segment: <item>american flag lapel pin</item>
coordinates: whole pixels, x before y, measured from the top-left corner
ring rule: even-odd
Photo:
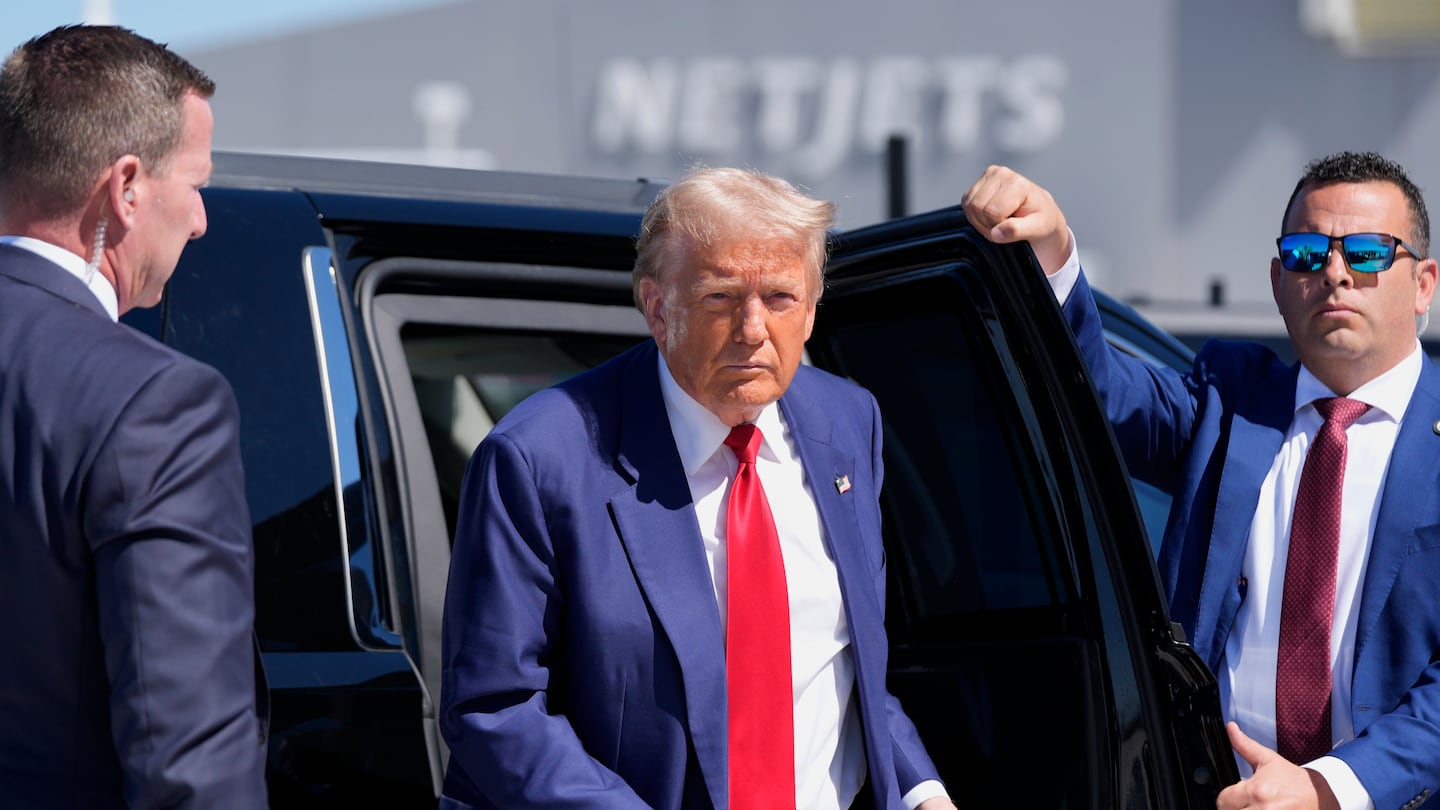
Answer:
[[[848,475],[841,475],[835,479],[834,483],[838,493],[843,495],[851,489],[851,484],[848,478]]]

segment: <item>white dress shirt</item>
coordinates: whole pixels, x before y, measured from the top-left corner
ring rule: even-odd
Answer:
[[[36,254],[58,265],[73,275],[86,285],[100,302],[113,321],[118,321],[118,301],[116,292],[108,279],[98,272],[92,275],[87,282],[86,260],[70,251],[31,237],[7,235],[0,237],[0,244],[13,245]]]
[[[1312,403],[1317,398],[1336,396],[1302,365],[1296,386],[1294,417],[1261,488],[1242,569],[1247,588],[1225,647],[1221,695],[1227,717],[1235,720],[1248,735],[1265,746],[1276,747],[1275,698],[1280,605],[1296,493],[1308,448],[1323,421]],[[1347,456],[1342,489],[1341,525],[1337,561],[1336,594],[1331,637],[1332,714],[1332,747],[1355,738],[1350,710],[1356,627],[1360,604],[1360,594],[1387,470],[1397,434],[1422,369],[1422,354],[1417,340],[1415,350],[1398,365],[1347,395],[1372,407],[1347,429]],[[1307,765],[1325,776],[1344,808],[1369,808],[1374,806],[1348,766],[1337,758],[1323,757]],[[1350,783],[1361,792],[1354,796],[1344,783]],[[1250,771],[1242,760],[1242,774]]]
[[[786,574],[790,616],[797,808],[848,808],[864,783],[867,767],[858,711],[854,701],[854,665],[837,570],[822,539],[823,528],[793,440],[779,408],[773,404],[764,408],[754,422],[764,436],[755,464],[776,524]],[[733,453],[722,445],[731,429],[681,389],[661,356],[658,363],[661,389],[675,443],[686,474],[707,557],[723,630],[727,615],[725,516],[729,486],[738,465]],[[927,798],[946,795],[942,784],[932,780],[919,784],[903,798],[911,810]]]
[[[1275,699],[1280,607],[1295,497],[1308,448],[1323,421],[1312,403],[1317,398],[1336,396],[1302,365],[1297,382],[1292,423],[1263,483],[1252,522],[1242,572],[1247,588],[1226,643],[1219,680],[1223,715],[1253,739],[1272,750],[1276,746]],[[1373,407],[1347,429],[1347,459],[1342,491],[1342,513],[1331,643],[1332,704],[1332,748],[1355,738],[1350,706],[1356,629],[1362,584],[1388,467],[1398,430],[1422,371],[1423,357],[1418,340],[1411,354],[1393,368],[1348,395]],[[1340,758],[1325,756],[1303,765],[1323,775],[1343,810],[1374,810],[1374,803],[1351,768]],[[1066,264],[1048,279],[1062,306],[1072,290],[1081,268],[1074,246]],[[1250,765],[1236,756],[1242,777],[1251,775]]]

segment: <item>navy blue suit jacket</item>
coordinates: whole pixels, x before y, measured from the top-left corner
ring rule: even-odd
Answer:
[[[478,448],[465,478],[445,612],[441,724],[451,752],[442,807],[724,808],[728,806],[724,642],[702,539],[658,384],[656,345],[648,341],[582,376],[529,398],[501,421]],[[879,412],[868,391],[814,369],[801,367],[779,404],[795,438],[837,568],[850,633],[870,784],[878,808],[899,808],[901,795],[923,780],[938,778],[911,723],[885,687],[888,651],[883,619],[885,572],[878,495],[882,477]],[[829,484],[843,474],[853,485],[847,493]]]
[[[1107,346],[1084,275],[1064,306],[1132,473],[1175,495],[1159,561],[1162,578],[1170,596],[1172,617],[1183,625],[1197,651],[1218,672],[1228,636],[1245,595],[1241,569],[1260,489],[1292,420],[1299,365],[1284,365],[1270,350],[1253,343],[1211,341],[1198,353],[1192,373],[1183,375],[1139,361]],[[1395,808],[1440,790],[1440,370],[1427,360],[1398,433],[1378,511],[1372,545],[1360,596],[1350,711],[1358,738],[1331,752],[1351,766],[1379,808]]]
[[[264,808],[263,749],[256,712],[252,554],[238,443],[238,410],[228,385],[217,372],[109,319],[92,293],[69,272],[25,250],[0,244],[0,559],[0,613],[7,617],[5,663],[0,668],[0,805],[27,808]]]

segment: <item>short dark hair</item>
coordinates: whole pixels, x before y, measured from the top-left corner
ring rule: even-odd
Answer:
[[[1377,182],[1388,182],[1399,188],[1407,199],[1410,210],[1412,232],[1405,240],[1422,254],[1418,259],[1429,256],[1430,226],[1426,206],[1420,190],[1399,164],[1374,152],[1358,152],[1344,151],[1315,160],[1307,165],[1287,204],[1281,226],[1282,234],[1289,225],[1289,220],[1295,201],[1303,190],[1338,184]]]
[[[122,27],[69,25],[58,27],[19,46],[0,67],[0,206],[20,202],[39,217],[54,217],[80,208],[105,167],[126,154],[135,154],[149,171],[161,173],[181,140],[186,93],[209,99],[216,86],[204,73],[165,47]]]

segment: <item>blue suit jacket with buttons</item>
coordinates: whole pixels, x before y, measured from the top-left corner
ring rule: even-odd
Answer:
[[[587,373],[530,398],[502,419],[477,450],[464,481],[444,619],[441,728],[451,749],[442,807],[727,808],[725,647],[710,574],[687,483],[660,393],[655,343],[648,341]],[[868,391],[814,369],[802,366],[779,404],[794,436],[838,572],[851,641],[870,788],[879,808],[899,808],[902,793],[937,775],[912,725],[885,686],[888,652],[884,626],[885,570],[877,495],[881,481],[879,411]],[[848,475],[849,490],[827,484]]]
[[[1192,372],[1184,375],[1140,361],[1108,346],[1084,274],[1063,307],[1098,389],[1131,472],[1175,496],[1158,563],[1173,613],[1210,667],[1218,672],[1228,636],[1246,591],[1240,574],[1259,492],[1292,420],[1299,365],[1284,365],[1270,350],[1253,343],[1210,341],[1197,355]],[[1440,785],[1440,369],[1427,360],[1399,431],[1385,481],[1360,596],[1350,710],[1357,738],[1331,752],[1353,768],[1378,808],[1399,808],[1414,800],[1423,803]]]

